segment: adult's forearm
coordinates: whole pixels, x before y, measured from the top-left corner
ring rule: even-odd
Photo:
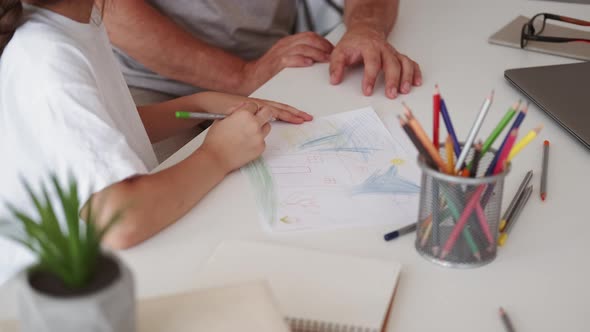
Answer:
[[[383,33],[387,36],[391,32],[397,16],[399,0],[345,0],[344,18],[344,22],[348,29],[360,27],[366,28],[370,28]]]
[[[116,183],[94,195],[93,200],[95,206],[103,207],[102,222],[116,211],[124,209],[123,217],[107,235],[104,241],[107,246],[117,249],[129,248],[151,237],[183,216],[196,204],[215,186],[225,177],[225,170],[220,169],[215,159],[204,151],[198,150],[190,156],[174,166],[154,174],[138,176]]]
[[[119,0],[112,2],[112,9],[107,6],[104,18],[111,42],[130,56],[152,70],[164,76],[196,86],[217,91],[239,93],[243,79],[241,75],[245,62],[239,58],[209,45],[193,36],[143,0]]]

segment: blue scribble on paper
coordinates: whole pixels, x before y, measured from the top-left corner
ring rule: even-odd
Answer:
[[[387,171],[381,174],[378,170],[372,174],[362,183],[357,186],[353,189],[353,195],[374,193],[395,194],[416,194],[420,192],[420,187],[414,183],[399,176],[397,167],[393,164]]]
[[[383,150],[376,147],[369,147],[362,138],[363,136],[371,133],[358,133],[357,130],[362,128],[362,124],[357,122],[348,123],[345,123],[338,129],[336,133],[330,133],[330,134],[308,140],[299,145],[299,149],[303,150],[316,148],[314,149],[317,151],[352,152],[361,154],[365,160],[368,160],[369,155],[375,151]]]

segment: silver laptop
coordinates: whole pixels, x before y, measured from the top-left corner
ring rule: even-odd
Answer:
[[[511,69],[505,71],[505,78],[510,82],[546,113],[586,146],[590,149],[590,62],[583,62],[571,64]]]

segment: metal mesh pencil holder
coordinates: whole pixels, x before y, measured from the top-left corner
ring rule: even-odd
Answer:
[[[422,256],[431,261],[448,267],[475,267],[484,265],[490,262],[495,258],[497,250],[497,243],[504,179],[509,171],[509,166],[500,174],[484,177],[463,177],[442,173],[426,164],[423,159],[419,158],[418,163],[422,170],[421,187],[419,209],[415,247]],[[496,151],[491,150],[481,157],[477,176],[482,175],[491,163]],[[439,152],[445,160],[444,149]],[[472,160],[470,156],[465,160]]]

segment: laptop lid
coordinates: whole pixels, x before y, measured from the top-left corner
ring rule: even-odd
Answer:
[[[587,147],[590,148],[590,62],[570,64],[511,69],[505,71],[505,78],[517,88],[539,107]]]

